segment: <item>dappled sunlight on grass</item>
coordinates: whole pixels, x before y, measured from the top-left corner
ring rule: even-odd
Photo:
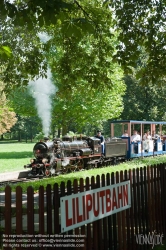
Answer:
[[[24,165],[29,163],[31,158],[33,157],[33,149],[34,143],[17,143],[3,144],[1,141],[0,146],[0,173],[16,171],[24,171]]]

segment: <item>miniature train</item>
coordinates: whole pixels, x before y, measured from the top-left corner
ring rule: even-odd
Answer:
[[[30,177],[35,176],[46,176],[57,175],[61,173],[68,173],[72,171],[76,171],[98,167],[105,165],[115,164],[116,160],[124,160],[126,157],[126,142],[119,138],[115,138],[110,140],[109,142],[105,142],[105,147],[104,154],[102,154],[101,144],[100,139],[93,137],[88,137],[82,140],[75,140],[71,141],[71,138],[63,138],[63,141],[56,139],[52,141],[42,142],[37,142],[34,147],[33,151],[35,158],[30,160],[32,162],[24,166],[26,168],[30,168],[31,170],[28,176]]]
[[[46,176],[57,175],[61,173],[68,173],[72,171],[77,171],[86,169],[97,168],[97,167],[114,165],[118,162],[131,159],[136,158],[155,155],[166,154],[166,136],[162,135],[162,126],[164,125],[166,129],[166,122],[157,122],[127,120],[123,121],[111,121],[111,138],[104,143],[104,153],[102,153],[102,149],[100,139],[93,137],[78,138],[73,140],[69,137],[65,137],[61,140],[55,138],[53,141],[41,142],[36,143],[33,149],[34,154],[35,158],[31,159],[31,163],[24,166],[26,168],[30,168],[29,177],[34,176]],[[161,136],[152,140],[141,140],[133,143],[131,139],[134,128],[139,128],[140,134],[140,138],[143,138],[144,130],[148,128],[150,132],[156,129],[157,125],[159,128],[159,132]],[[127,137],[123,135],[124,131],[128,131]]]

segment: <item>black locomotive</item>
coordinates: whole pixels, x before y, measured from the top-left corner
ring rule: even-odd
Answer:
[[[78,138],[73,140],[69,137],[63,137],[63,140],[55,139],[53,141],[41,142],[36,143],[33,149],[33,151],[35,158],[31,159],[31,163],[23,167],[30,168],[31,170],[28,177],[37,176],[46,176],[57,175],[61,173],[64,173],[73,171],[77,171],[85,169],[96,168],[101,166],[115,164],[117,160],[124,160],[126,157],[126,149],[127,151],[126,143],[120,138],[114,138],[104,144],[105,153],[103,155],[102,153],[100,139],[93,137],[82,138]]]

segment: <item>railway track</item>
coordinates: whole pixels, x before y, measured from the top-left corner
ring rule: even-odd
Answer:
[[[16,184],[28,182],[35,181],[43,178],[41,177],[35,177],[37,178],[32,178],[26,179],[28,178],[23,178],[8,180],[0,181],[0,188],[3,187],[7,186],[8,185]]]

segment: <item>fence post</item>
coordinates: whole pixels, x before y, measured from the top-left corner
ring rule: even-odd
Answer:
[[[151,187],[151,179],[150,170],[150,166],[147,166],[147,187],[148,185],[147,189],[148,187],[147,191],[148,195],[148,200],[147,204],[148,208],[147,206],[148,212],[148,221],[149,223],[148,232],[152,232],[153,227],[152,224],[153,224],[152,219],[152,208],[151,210],[152,202],[152,195],[151,190],[152,192]]]
[[[104,249],[108,249],[108,226],[107,228],[108,221],[108,217],[104,217],[106,218],[103,218],[103,233],[104,231],[103,236],[103,245]],[[106,177],[103,173],[102,175],[102,187],[105,187],[106,185]]]
[[[121,221],[122,229],[121,227],[122,233],[123,249],[126,250],[127,246],[126,237],[127,233],[126,235],[126,213],[127,213],[129,209],[127,209],[121,212]],[[123,182],[124,176],[124,172],[122,171],[120,171],[120,182]],[[129,216],[127,219],[128,222],[129,218]],[[122,202],[123,204],[123,201]]]
[[[65,183],[63,182],[61,182],[60,189],[60,193],[61,191],[60,196],[63,197],[65,196]],[[63,238],[64,236],[65,235],[68,233],[64,232],[63,234]],[[64,247],[60,247],[57,249],[61,249]],[[63,216],[62,213],[61,216]]]
[[[91,225],[89,222],[87,225],[87,249],[92,249],[92,238]],[[90,190],[90,188],[89,177],[86,177],[86,191]]]
[[[80,192],[84,192],[84,180],[82,177],[80,180]],[[86,235],[85,229],[85,225],[81,226],[81,235]],[[84,247],[80,249],[86,250],[87,249],[86,238],[84,238]]]
[[[93,224],[93,249],[98,250],[99,247],[98,242],[98,238],[97,225],[97,221],[93,221],[92,226]],[[96,188],[95,179],[95,178],[93,175],[91,178],[91,188],[92,190]]]
[[[44,188],[45,187],[41,186],[39,188],[39,234],[44,235],[45,232],[44,227]]]
[[[53,204],[54,206],[54,232],[55,234],[59,234],[60,232],[60,226],[59,215],[60,199],[59,192],[59,188],[57,183],[55,183],[53,188],[54,192]]]
[[[132,171],[130,168],[129,171],[125,170],[124,175],[124,179],[125,181],[130,180],[130,185],[131,201],[131,205],[130,209],[127,209],[126,212],[126,217],[127,233],[127,249],[134,249],[134,226],[133,209],[133,186],[132,175]],[[128,176],[129,174],[129,178]]]
[[[122,234],[122,217],[121,219],[122,214],[123,213],[119,212],[117,214],[117,223],[118,237],[118,249],[123,249],[123,244],[122,239],[123,241]],[[120,181],[119,172],[116,172],[116,183],[119,183]]]
[[[113,232],[112,227],[113,229],[112,215],[109,215],[108,218],[108,248],[106,249],[112,249],[113,247]],[[107,186],[110,186],[110,175],[111,174],[107,173],[106,178],[106,182]]]
[[[146,234],[150,233],[149,232],[149,220],[148,216],[149,218],[148,213],[149,213],[148,208],[148,192],[147,194],[148,187],[147,172],[147,167],[144,167],[143,171],[144,179],[144,191],[145,207],[145,211],[144,216],[145,214],[146,229]]]
[[[103,226],[103,219],[100,219],[96,221],[97,231],[97,235],[96,242],[98,245],[98,249],[102,249],[103,247],[103,239],[104,237],[102,228]],[[97,175],[96,180],[96,188],[100,188],[101,184],[101,179],[100,175]],[[103,185],[105,181],[103,183],[103,179],[102,181],[102,185]],[[105,234],[107,233],[105,232],[104,232]],[[106,249],[105,247],[104,249]]]
[[[52,234],[52,206],[51,191],[51,186],[49,183],[46,188],[46,192],[47,208],[47,234]]]
[[[162,219],[162,230],[163,230],[162,232],[165,236],[166,232],[166,213],[165,215],[166,207],[166,198],[165,200],[166,194],[166,180],[165,182],[166,178],[166,165],[164,164],[163,163],[160,167],[160,171],[161,183],[161,205],[162,209],[161,213]]]
[[[22,234],[23,229],[22,226],[23,226],[22,223],[22,188],[19,186],[17,186],[16,189],[16,235]],[[17,249],[21,250],[23,248],[19,246],[19,247],[15,249]]]
[[[32,187],[30,185],[27,189],[27,234],[32,235],[34,235],[34,191]]]
[[[115,214],[112,215],[113,221],[113,238],[114,246],[114,250],[117,250],[117,215]],[[113,173],[111,173],[111,185],[114,184],[115,184],[115,174]]]
[[[5,191],[5,234],[8,238],[6,239],[10,239],[9,236],[10,234],[11,236],[11,211],[12,213],[11,206],[11,188],[10,186],[6,186]],[[5,250],[8,250],[12,248],[9,247],[5,247]]]

